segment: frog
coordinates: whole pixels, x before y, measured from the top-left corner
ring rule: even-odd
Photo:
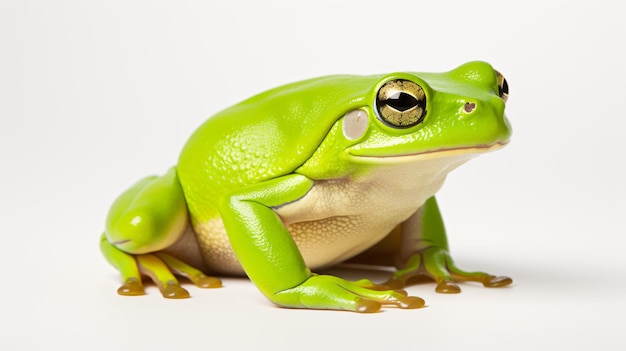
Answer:
[[[472,61],[445,72],[401,72],[367,75],[331,75],[308,79],[270,89],[227,108],[207,119],[191,136],[180,153],[177,164],[162,174],[143,178],[122,193],[111,205],[100,242],[101,254],[119,271],[123,282],[117,291],[121,295],[145,295],[145,283],[154,282],[164,298],[188,298],[191,294],[178,282],[181,277],[202,288],[220,288],[223,276],[247,276],[263,295],[277,307],[336,310],[370,313],[386,308],[414,309],[426,306],[423,298],[409,295],[404,288],[422,278],[434,281],[436,293],[460,293],[460,283],[477,282],[486,287],[510,286],[512,278],[458,268],[452,259],[443,220],[435,196],[451,171],[478,155],[499,149],[510,143],[511,126],[504,112],[509,90],[505,77],[485,61]],[[376,284],[370,279],[350,280],[325,272],[330,267],[350,263],[372,267],[390,267],[389,280]]]

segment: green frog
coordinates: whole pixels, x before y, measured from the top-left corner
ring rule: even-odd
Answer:
[[[375,312],[386,306],[408,309],[424,307],[424,300],[401,290],[411,278],[424,275],[436,281],[436,292],[459,293],[458,281],[477,281],[488,287],[507,286],[513,281],[507,277],[461,270],[450,257],[444,225],[434,195],[440,189],[448,173],[478,154],[499,149],[508,143],[512,131],[504,113],[509,87],[503,76],[486,62],[471,62],[445,73],[401,72],[369,76],[335,75],[299,81],[264,92],[213,115],[193,133],[181,152],[178,163],[162,175],[141,179],[115,200],[108,215],[100,247],[107,260],[120,271],[124,282],[117,292],[123,295],[144,295],[143,276],[151,277],[166,298],[184,298],[190,296],[175,277],[184,276],[200,287],[221,287],[218,275],[246,275],[271,302],[283,307]],[[398,267],[386,283],[376,284],[369,280],[348,281],[339,277],[312,273],[346,261]]]

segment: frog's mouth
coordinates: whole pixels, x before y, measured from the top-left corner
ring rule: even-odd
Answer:
[[[496,142],[492,144],[478,145],[467,147],[445,148],[420,152],[412,154],[388,155],[379,155],[375,156],[367,155],[357,155],[350,153],[350,155],[356,159],[377,163],[403,163],[423,161],[441,158],[464,156],[468,159],[483,153],[494,151],[502,148],[508,144],[508,140],[504,142]]]

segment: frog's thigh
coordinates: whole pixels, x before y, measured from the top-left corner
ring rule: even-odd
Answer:
[[[176,172],[176,168],[171,168],[167,173],[159,177],[149,177],[141,180],[117,198],[111,208],[107,217],[105,234],[108,241],[113,245],[123,251],[133,254],[141,254],[161,250],[170,246],[178,240],[184,232],[188,222],[188,217],[186,205]]]
[[[187,297],[188,293],[178,286],[178,282],[167,265],[158,257],[146,254],[162,250],[174,244],[183,234],[188,222],[186,204],[177,177],[175,168],[172,168],[162,176],[148,177],[138,182],[117,198],[110,209],[107,219],[105,232],[101,240],[101,250],[106,259],[121,272],[124,283],[117,293],[124,295],[137,295],[145,293],[140,279],[142,274],[148,275],[159,287],[165,297],[176,298]]]

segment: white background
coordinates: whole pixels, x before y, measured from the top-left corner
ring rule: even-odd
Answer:
[[[597,0],[584,2],[350,1],[281,2],[135,1],[0,1],[0,350],[71,349],[107,350],[168,349],[395,349],[438,350],[489,349],[531,350],[624,348],[623,330],[626,311],[625,196],[625,20],[617,2]],[[121,279],[98,252],[98,241],[108,206],[123,189],[144,175],[164,172],[175,160],[185,140],[202,121],[219,110],[270,87],[309,77],[337,73],[369,74],[396,71],[444,71],[472,59],[488,60],[509,79],[511,96],[506,110],[515,132],[508,148],[477,158],[451,174],[439,197],[455,259],[462,267],[509,275],[516,280],[511,288],[491,289],[464,283],[461,295],[436,295],[433,283],[412,286],[409,293],[426,298],[428,308],[410,311],[391,309],[370,316],[344,312],[287,310],[274,307],[246,279],[224,279],[226,288],[208,291],[185,285],[194,297],[183,301],[164,300],[153,286],[146,296],[131,298],[115,295]],[[382,281],[385,274],[348,271],[338,273]]]

